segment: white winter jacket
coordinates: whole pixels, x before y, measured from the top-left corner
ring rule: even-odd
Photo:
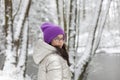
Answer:
[[[34,51],[33,58],[36,64],[39,64],[38,75],[38,80],[71,80],[71,79],[72,74],[71,74],[68,64],[67,66],[67,61],[65,60],[60,56],[55,52],[57,52],[55,48],[52,46],[48,44],[41,40],[39,40],[35,45]]]

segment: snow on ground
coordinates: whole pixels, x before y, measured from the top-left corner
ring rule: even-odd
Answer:
[[[5,73],[6,72],[0,71],[0,80],[17,80],[12,78],[14,76],[10,76]]]
[[[120,46],[120,32],[116,30],[113,30],[109,31],[109,32],[104,30],[101,38],[100,45],[99,47],[103,47],[101,48],[106,47],[116,47]]]
[[[6,76],[0,76],[0,80],[15,80],[11,78]]]
[[[19,78],[14,75],[12,76],[13,75],[9,75],[3,71],[0,70],[0,80],[19,80],[16,78]],[[26,77],[24,80],[31,80],[31,79],[27,74]],[[23,79],[18,79],[21,80]]]
[[[113,54],[120,54],[120,47],[118,48],[102,48],[97,50],[96,53],[100,53]]]

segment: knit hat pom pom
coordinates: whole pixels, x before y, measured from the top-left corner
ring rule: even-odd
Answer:
[[[45,32],[43,31],[50,27],[54,26],[56,26],[49,22],[45,22],[47,23],[43,23],[41,26],[42,31]]]

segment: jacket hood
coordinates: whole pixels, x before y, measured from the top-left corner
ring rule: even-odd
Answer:
[[[35,43],[34,48],[33,55],[33,59],[36,64],[39,64],[47,55],[51,54],[57,50],[52,46],[48,44],[41,40],[39,40]]]

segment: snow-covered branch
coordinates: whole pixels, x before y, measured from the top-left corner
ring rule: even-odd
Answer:
[[[22,0],[22,5],[23,3],[22,7],[23,8],[19,10],[21,11],[19,19],[17,23],[16,30],[14,38],[15,41],[19,39],[20,33],[23,26],[23,25],[25,18],[28,8],[28,7],[30,3],[29,4],[30,0],[24,0],[26,1]]]
[[[25,69],[26,65],[24,64],[26,64],[27,52],[27,47],[28,43],[27,45],[28,41],[27,43],[28,39],[28,22],[27,20],[23,29],[23,35],[22,42],[22,46],[21,51],[19,56],[18,61],[17,69],[19,74],[18,75],[19,79],[17,80],[23,80],[25,76],[24,77],[25,73]]]

